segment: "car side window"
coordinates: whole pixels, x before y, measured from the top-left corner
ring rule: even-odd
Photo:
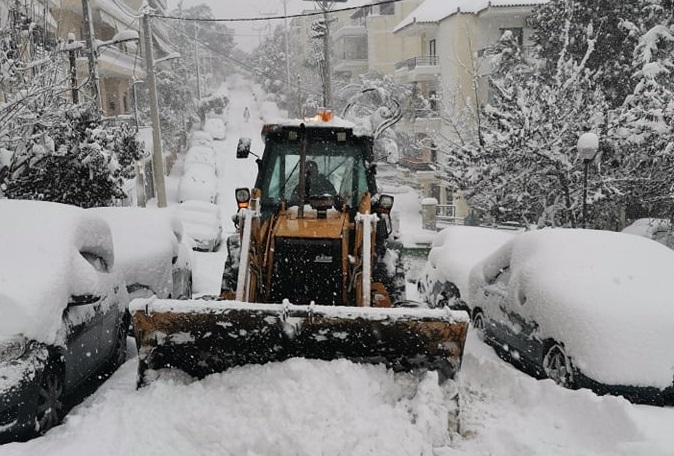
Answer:
[[[83,258],[84,258],[93,266],[96,271],[105,273],[109,272],[109,268],[107,262],[104,258],[97,254],[92,252],[84,251],[80,252]]]
[[[497,274],[487,282],[490,284],[495,284],[497,283],[506,285],[509,282],[511,274],[511,270],[509,266],[504,266],[506,267],[501,268]]]

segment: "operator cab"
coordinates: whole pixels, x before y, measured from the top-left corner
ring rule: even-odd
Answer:
[[[265,125],[262,133],[265,141],[265,149],[262,157],[258,157],[259,170],[255,186],[261,190],[261,210],[263,215],[277,212],[283,203],[289,208],[301,204],[302,198],[301,185],[305,184],[304,203],[321,212],[331,208],[341,211],[345,210],[355,213],[365,192],[377,193],[371,164],[372,142],[371,137],[354,135],[352,125],[345,122],[319,122],[307,121]],[[237,157],[246,158],[250,152],[250,140],[242,138],[237,149]],[[301,180],[302,158],[304,154],[305,180]]]

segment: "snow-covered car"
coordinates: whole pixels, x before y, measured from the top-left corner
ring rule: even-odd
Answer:
[[[113,371],[125,361],[128,322],[125,318],[130,300],[122,277],[114,268],[113,239],[107,223],[93,212],[80,208],[57,203],[5,199],[0,202],[0,285],[0,442],[26,438],[42,434],[59,423],[64,413],[64,398],[88,380]]]
[[[219,118],[215,117],[206,119],[203,130],[208,133],[216,140],[224,140],[226,136],[225,128],[225,124],[223,120]]]
[[[216,203],[217,193],[217,179],[214,168],[207,164],[203,164],[193,163],[190,167],[185,169],[179,181],[178,194],[178,199],[180,203],[191,200],[197,200],[212,203]]]
[[[222,226],[219,209],[215,204],[194,200],[190,200],[184,202],[177,206],[176,213],[183,223],[185,234],[192,242],[193,249],[200,251],[215,251],[220,246],[222,235]]]
[[[190,134],[189,143],[189,147],[198,146],[203,146],[212,147],[213,137],[208,133],[204,131],[200,130],[195,130]]]
[[[622,231],[624,233],[642,236],[656,241],[674,250],[674,233],[671,220],[658,218],[643,218],[635,220],[631,225],[624,228]]]
[[[663,404],[674,403],[674,334],[672,327],[674,320],[674,252],[660,244],[641,237],[606,231],[558,228],[525,232],[513,238],[472,268],[469,281],[473,325],[482,331],[484,339],[504,359],[538,378],[550,378],[560,385],[571,388],[589,388],[600,394],[622,395],[635,402]]]
[[[183,164],[183,170],[186,170],[194,164],[206,164],[212,167],[215,172],[216,168],[216,156],[215,152],[211,147],[203,146],[191,146],[186,153]]]
[[[168,209],[125,207],[103,207],[89,209],[108,222],[113,236],[116,269],[123,274],[131,298],[155,295],[159,298],[190,299],[192,294],[191,249],[184,238],[182,222]]]
[[[519,232],[517,231],[474,226],[455,225],[444,228],[433,239],[430,252],[417,281],[417,288],[420,300],[424,302],[430,307],[448,306],[457,309],[468,310],[470,306],[467,302],[468,296],[468,278],[471,267]]]

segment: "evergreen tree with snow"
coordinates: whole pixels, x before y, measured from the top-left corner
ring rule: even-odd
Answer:
[[[649,0],[551,0],[536,9],[534,13],[536,31],[531,39],[537,44],[539,55],[548,63],[541,68],[542,74],[552,77],[557,70],[557,60],[564,55],[579,62],[586,54],[586,33],[589,28],[594,38],[595,51],[587,59],[586,68],[591,71],[596,82],[602,90],[611,107],[619,106],[634,87],[634,82],[631,78],[632,56],[638,42],[638,37],[630,26],[640,18],[653,2]],[[568,30],[568,33],[559,33],[560,30]]]

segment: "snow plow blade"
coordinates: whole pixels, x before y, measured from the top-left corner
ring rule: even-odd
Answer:
[[[468,325],[468,316],[465,312],[446,309],[346,307],[309,305],[243,303],[238,301],[166,300],[151,299],[135,299],[130,306],[139,357],[138,386],[151,382],[160,368],[177,368],[198,379],[236,366],[281,361],[295,357],[326,360],[342,358],[361,363],[382,363],[394,371],[437,370],[441,381],[453,378],[460,367]]]

